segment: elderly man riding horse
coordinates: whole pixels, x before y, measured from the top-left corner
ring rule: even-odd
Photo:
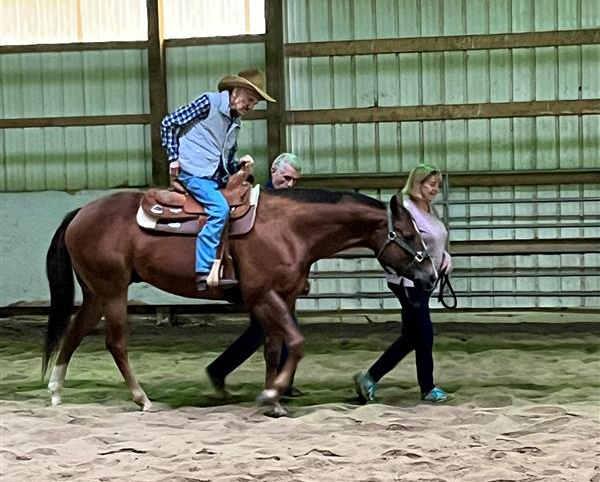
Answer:
[[[180,168],[178,179],[198,202],[203,205],[208,216],[206,223],[198,235],[196,243],[196,279],[198,291],[207,290],[207,278],[216,259],[222,235],[228,220],[229,205],[219,190],[225,185],[229,176],[241,168],[245,162],[253,162],[252,156],[245,156],[238,162],[235,157],[242,118],[262,100],[276,102],[264,90],[265,79],[263,71],[250,69],[241,72],[236,76],[226,76],[218,84],[219,93],[204,93],[190,103],[181,107],[163,119],[161,126],[162,143],[167,152],[169,161],[178,161]],[[219,285],[225,287],[235,286],[239,283],[234,279],[220,278]]]

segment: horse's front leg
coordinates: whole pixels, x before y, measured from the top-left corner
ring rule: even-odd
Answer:
[[[287,305],[280,296],[273,291],[269,291],[253,308],[254,313],[261,322],[265,338],[266,388],[258,397],[259,403],[268,404],[276,403],[287,387],[290,385],[298,364],[303,355],[304,345],[304,339],[294,321]],[[277,370],[282,343],[286,343],[289,353],[288,358],[278,375]]]
[[[273,333],[270,335],[265,335],[264,344],[264,355],[266,371],[265,374],[265,388],[273,388],[277,374],[277,368],[278,368],[282,350],[281,351],[282,344],[284,342],[282,337],[276,337]]]

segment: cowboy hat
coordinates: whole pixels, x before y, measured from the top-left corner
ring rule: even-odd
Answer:
[[[249,69],[239,72],[237,76],[226,76],[219,81],[218,86],[219,92],[239,87],[245,88],[254,91],[262,99],[271,102],[276,102],[276,100],[269,96],[264,90],[266,81],[264,72],[258,69]]]

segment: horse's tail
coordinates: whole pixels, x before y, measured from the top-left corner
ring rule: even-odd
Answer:
[[[67,214],[54,235],[47,253],[46,262],[46,269],[50,290],[50,309],[46,333],[42,365],[42,379],[45,375],[50,361],[68,327],[74,304],[75,290],[73,271],[71,259],[65,243],[65,233],[68,226],[79,211],[78,209]]]

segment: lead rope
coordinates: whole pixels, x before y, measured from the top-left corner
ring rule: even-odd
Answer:
[[[439,280],[439,285],[438,302],[442,304],[444,307],[451,310],[456,309],[457,305],[457,299],[455,291],[452,286],[450,280],[449,276],[444,269],[440,274]],[[444,297],[444,293],[447,287],[452,297],[453,302],[451,306],[447,304]]]

